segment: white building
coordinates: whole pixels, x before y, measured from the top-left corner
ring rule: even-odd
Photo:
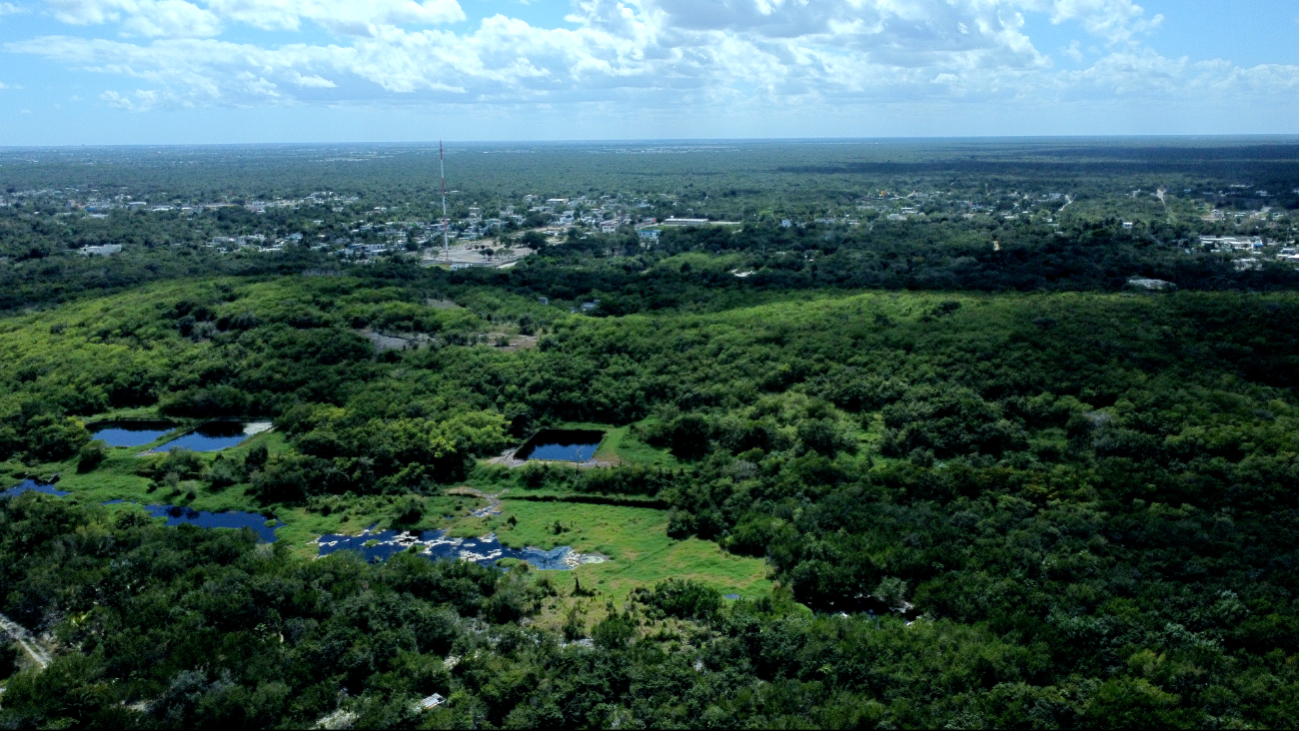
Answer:
[[[1264,241],[1259,237],[1227,236],[1201,236],[1201,245],[1220,251],[1232,250],[1237,251],[1250,251],[1264,248]]]
[[[122,246],[117,244],[111,244],[107,245],[100,245],[94,246],[90,245],[84,246],[79,250],[80,255],[85,256],[109,256],[122,252]]]

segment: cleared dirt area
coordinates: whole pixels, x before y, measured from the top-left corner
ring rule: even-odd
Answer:
[[[454,267],[459,266],[473,266],[496,267],[515,263],[533,253],[532,249],[520,246],[504,248],[494,238],[472,241],[452,242],[449,251],[450,264]],[[420,262],[426,266],[446,265],[448,257],[440,245],[425,251]]]

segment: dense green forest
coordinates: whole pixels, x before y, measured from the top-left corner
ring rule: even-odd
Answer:
[[[31,631],[47,665],[20,644],[0,655],[0,726],[9,727],[1040,727],[1285,727],[1299,722],[1299,381],[1299,298],[1290,266],[1241,269],[1223,258],[1176,244],[1200,226],[1169,214],[1138,229],[1093,208],[1075,218],[981,221],[935,212],[927,220],[793,226],[746,217],[744,226],[668,229],[650,246],[631,233],[569,237],[506,269],[446,270],[396,258],[356,265],[310,250],[226,256],[164,242],[104,261],[48,254],[8,263],[13,295],[0,322],[0,479],[55,478],[65,497],[28,492],[0,500],[0,614]],[[1061,169],[962,159],[810,160],[785,150],[779,165],[815,188],[825,176],[940,174],[1035,177],[1049,191],[1056,175],[1118,192],[1136,175],[1263,175],[1257,169],[1188,146],[1168,154],[1086,145]],[[572,547],[603,560],[566,571],[428,559],[410,550],[373,563],[348,550],[318,557],[317,536],[370,528],[497,536],[507,546]],[[143,453],[94,440],[98,422],[164,418],[182,430],[212,419],[269,420],[275,428],[221,453]],[[607,435],[590,466],[514,462],[500,457],[543,427],[598,429]],[[259,543],[254,532],[162,526],[141,505],[255,511],[281,525],[276,543]],[[566,163],[596,184],[643,167],[586,151]],[[1280,145],[1262,168],[1278,177],[1294,155]],[[1176,282],[1162,291],[1133,290],[1134,275]],[[95,267],[111,270],[100,287],[82,284]],[[436,692],[445,702],[423,711],[417,701]]]

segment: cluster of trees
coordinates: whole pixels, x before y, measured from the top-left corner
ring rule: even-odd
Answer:
[[[357,727],[736,726],[895,726],[1097,727],[1243,725],[1284,726],[1294,722],[1299,678],[1291,650],[1275,645],[1260,653],[1241,652],[1230,634],[1216,629],[1252,616],[1245,600],[1228,592],[1214,593],[1206,611],[1185,614],[1184,624],[1149,618],[1133,600],[1117,600],[1092,615],[1060,615],[1038,626],[967,623],[947,618],[905,621],[895,616],[810,616],[781,595],[726,604],[713,589],[677,579],[642,591],[592,625],[578,618],[568,630],[594,642],[569,644],[551,632],[519,625],[545,602],[572,593],[555,575],[537,580],[522,569],[501,572],[462,562],[433,562],[405,553],[376,566],[342,553],[315,561],[296,558],[282,547],[258,549],[253,534],[161,528],[137,512],[118,515],[31,493],[0,503],[0,580],[6,612],[28,625],[48,629],[61,649],[43,672],[25,671],[9,678],[0,717],[5,727],[302,727],[324,722]],[[1058,576],[1090,570],[1085,559],[1060,557],[1044,569]],[[436,692],[448,700],[434,711],[420,711],[417,700]]]
[[[275,456],[253,479],[253,489],[264,503],[298,503],[316,495],[422,491],[466,477],[477,458],[497,454],[511,442],[507,436],[507,420],[493,412],[471,411],[427,417],[368,417],[336,407],[303,407],[293,409],[281,419],[296,453]]]

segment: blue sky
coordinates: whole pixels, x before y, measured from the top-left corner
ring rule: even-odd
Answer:
[[[1181,0],[531,0],[0,0],[0,145],[475,140],[1189,134],[1299,134],[1299,5],[1292,0]]]

